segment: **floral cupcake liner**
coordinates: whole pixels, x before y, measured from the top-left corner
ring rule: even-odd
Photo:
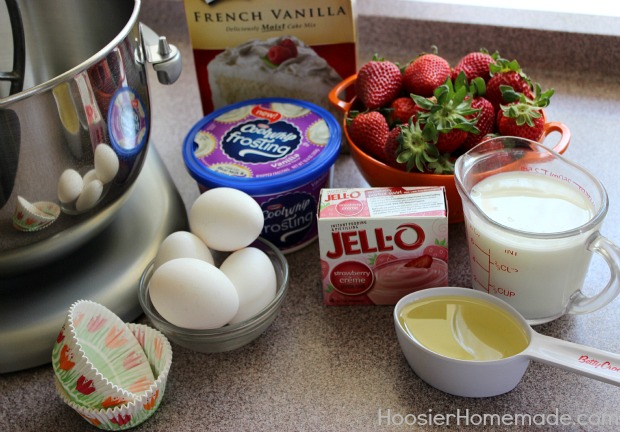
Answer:
[[[78,301],[71,306],[66,320],[58,336],[52,352],[52,362],[55,374],[68,397],[76,403],[82,406],[95,409],[108,408],[148,397],[155,379],[147,357],[139,342],[131,331],[120,318],[103,306],[89,301]]]
[[[47,227],[56,221],[60,214],[60,207],[53,202],[43,201],[32,203],[18,195],[17,204],[13,216],[13,227],[19,231],[30,232],[39,231]]]
[[[94,409],[83,406],[75,402],[66,392],[58,377],[55,378],[55,385],[62,400],[92,425],[104,430],[123,430],[137,426],[153,415],[162,401],[172,361],[172,350],[169,342],[161,332],[145,325],[137,324],[127,324],[127,328],[131,331],[139,343],[148,359],[148,363],[156,378],[147,395],[143,397],[133,401],[105,409]]]

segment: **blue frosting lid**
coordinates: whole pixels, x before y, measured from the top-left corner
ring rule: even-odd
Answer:
[[[183,144],[183,156],[188,172],[198,183],[207,188],[222,187],[232,187],[253,195],[266,195],[295,188],[312,181],[331,168],[340,153],[342,130],[333,115],[326,110],[309,102],[287,98],[259,98],[236,103],[215,111],[201,119],[188,133]]]

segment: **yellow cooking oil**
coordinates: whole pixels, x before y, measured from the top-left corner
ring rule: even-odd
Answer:
[[[456,359],[480,361],[503,359],[522,352],[529,344],[527,330],[510,314],[492,303],[482,299],[452,295],[447,295],[420,299],[412,302],[402,308],[399,315],[400,325],[414,338],[431,351],[444,356]]]
[[[72,134],[77,134],[79,131],[79,121],[77,111],[71,95],[70,89],[67,83],[61,83],[53,89],[53,95],[54,95],[59,113],[60,119],[65,129]]]

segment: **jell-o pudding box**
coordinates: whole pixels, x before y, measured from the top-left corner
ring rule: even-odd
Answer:
[[[394,305],[405,295],[421,289],[448,285],[448,210],[444,187],[376,187],[372,188],[326,188],[321,190],[318,212],[318,223],[323,294],[325,305]]]

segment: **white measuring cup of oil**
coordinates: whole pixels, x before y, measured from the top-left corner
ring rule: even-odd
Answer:
[[[444,287],[421,290],[407,295],[396,304],[393,315],[398,340],[407,361],[416,374],[431,386],[450,394],[466,397],[491,397],[511,391],[519,384],[531,360],[538,361],[615,385],[620,386],[620,355],[543,335],[533,330],[521,314],[504,301],[486,293],[468,288]]]
[[[598,232],[608,211],[608,197],[602,184],[589,172],[536,142],[516,137],[497,137],[483,142],[460,157],[455,164],[455,182],[463,203],[473,287],[503,299],[516,309],[532,324],[548,322],[566,313],[580,314],[595,311],[606,305],[620,293],[620,249]],[[589,297],[582,292],[593,253],[599,254],[610,267],[611,276],[607,285],[596,294]]]

